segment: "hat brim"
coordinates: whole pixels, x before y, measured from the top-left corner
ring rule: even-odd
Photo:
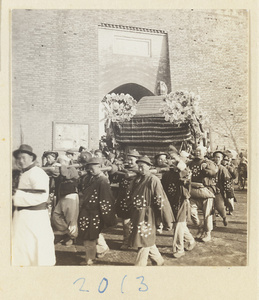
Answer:
[[[223,158],[225,155],[226,154],[221,151],[216,151],[213,153],[213,157],[216,156],[214,155],[218,153],[222,154]]]
[[[54,154],[56,160],[58,156],[58,153],[57,152],[47,151],[43,153],[43,157],[47,157],[48,155],[52,155],[53,156]]]
[[[163,155],[165,155],[167,159],[168,157],[169,159],[169,154],[167,153],[163,153],[165,152],[157,154],[153,157],[156,159],[160,156]]]
[[[144,160],[140,159],[139,159],[135,162],[137,163],[142,162],[150,166],[154,166],[153,165],[150,161],[150,163]]]
[[[15,158],[16,160],[17,158],[17,156],[21,153],[25,153],[31,156],[33,156],[33,161],[36,160],[37,157],[36,154],[35,154],[32,152],[24,150],[16,149],[18,150],[13,151],[13,155]]]

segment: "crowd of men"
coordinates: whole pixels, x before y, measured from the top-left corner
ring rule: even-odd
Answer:
[[[80,154],[76,158],[74,151],[68,149],[63,156],[54,151],[44,151],[42,158],[42,165],[40,166],[31,146],[23,144],[12,153],[19,169],[13,172],[13,216],[12,259],[13,265],[25,266],[32,265],[55,265],[55,243],[63,243],[68,247],[81,240],[85,248],[85,265],[93,265],[96,258],[102,257],[110,250],[102,233],[107,228],[116,226],[119,219],[123,226],[123,238],[120,250],[137,249],[136,266],[146,266],[149,257],[154,265],[164,265],[164,260],[156,246],[156,235],[165,230],[173,230],[172,257],[178,258],[195,247],[197,241],[208,243],[212,237],[211,233],[216,224],[216,215],[221,216],[224,227],[228,225],[227,214],[231,215],[234,210],[235,195],[234,184],[242,167],[247,166],[247,159],[241,155],[238,165],[232,151],[218,151],[208,154],[206,148],[201,145],[196,146],[192,153],[178,150],[171,144],[167,151],[156,154],[152,160],[135,149],[130,150],[124,155],[118,151],[114,153],[100,150],[88,151],[81,146],[79,150]],[[189,219],[198,227],[197,236],[193,237],[186,224]],[[202,211],[203,219],[199,219],[198,210]]]

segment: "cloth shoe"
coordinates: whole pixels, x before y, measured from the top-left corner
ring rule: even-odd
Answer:
[[[98,258],[103,258],[104,257],[106,253],[108,253],[110,249],[109,248],[108,246],[107,249],[104,251],[100,253],[97,253],[96,256]]]
[[[92,259],[88,259],[86,263],[86,265],[88,265],[89,266],[94,264],[93,260]]]
[[[185,246],[185,250],[187,251],[191,251],[196,245],[195,239],[191,244],[190,242]]]
[[[209,242],[211,239],[211,233],[209,232],[205,232],[205,234],[203,238],[201,240],[204,242]]]
[[[80,263],[80,265],[89,266],[94,264],[96,262],[94,260],[90,259],[86,260],[88,261],[84,261]]]
[[[179,252],[174,252],[173,255],[174,258],[179,258],[185,255],[185,252],[183,251]]]

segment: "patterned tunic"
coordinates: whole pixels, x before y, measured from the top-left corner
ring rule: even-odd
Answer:
[[[120,175],[119,182],[119,188],[117,197],[116,202],[116,212],[117,216],[123,218],[123,219],[127,219],[130,218],[129,204],[128,202],[127,195],[127,191],[131,182],[133,181],[134,177],[126,178],[126,177],[122,175]],[[133,172],[138,170],[138,169],[137,165],[136,167],[123,170],[125,171],[125,175],[129,172],[131,171]]]
[[[108,179],[102,172],[96,176],[89,176],[85,178],[85,188],[83,192],[83,202],[79,216],[79,236],[84,240],[94,240],[99,238],[99,234],[104,227],[108,227],[116,225],[116,219],[114,205],[114,200],[108,180]]]
[[[224,166],[220,165],[219,168],[216,178],[216,184],[223,198],[234,198],[234,190],[232,186],[232,180],[231,176],[228,171]]]
[[[195,158],[195,159],[188,163],[188,167],[189,167],[192,173],[191,182],[201,183],[206,187],[212,192],[215,194],[216,192],[216,182],[215,177],[217,173],[218,169],[217,165],[212,161],[207,159],[201,159]],[[206,164],[206,166],[203,170],[201,167],[202,164]]]
[[[186,220],[187,208],[187,204],[186,199],[190,198],[189,188],[190,182],[190,177],[191,173],[188,167],[182,171],[175,170],[177,169],[172,169],[164,174],[161,181],[173,211],[175,218],[177,222],[182,222]]]
[[[199,159],[195,158],[195,159],[188,163],[188,167],[189,167],[192,173],[192,182],[195,182],[204,183],[204,178],[207,177],[214,177],[216,174],[218,169],[214,162],[210,161],[212,160],[204,159]],[[201,170],[201,166],[204,162],[207,166],[206,168],[202,169]]]
[[[130,204],[131,223],[129,243],[133,247],[149,247],[155,245],[156,233],[156,228],[162,221],[165,226],[169,227],[174,220],[173,214],[169,203],[160,181],[156,176],[149,174],[151,175],[137,176],[131,183],[127,194],[127,198]]]

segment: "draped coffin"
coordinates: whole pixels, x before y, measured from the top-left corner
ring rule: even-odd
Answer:
[[[188,141],[192,138],[190,129],[187,124],[183,124],[179,127],[165,120],[159,110],[164,97],[162,96],[149,96],[141,98],[137,105],[137,113],[130,121],[126,121],[118,125],[114,124],[114,133],[116,141],[122,145],[126,149],[133,148],[137,149],[141,154],[145,154],[151,157],[156,153],[163,151],[167,151],[170,144],[178,144],[184,141]]]

